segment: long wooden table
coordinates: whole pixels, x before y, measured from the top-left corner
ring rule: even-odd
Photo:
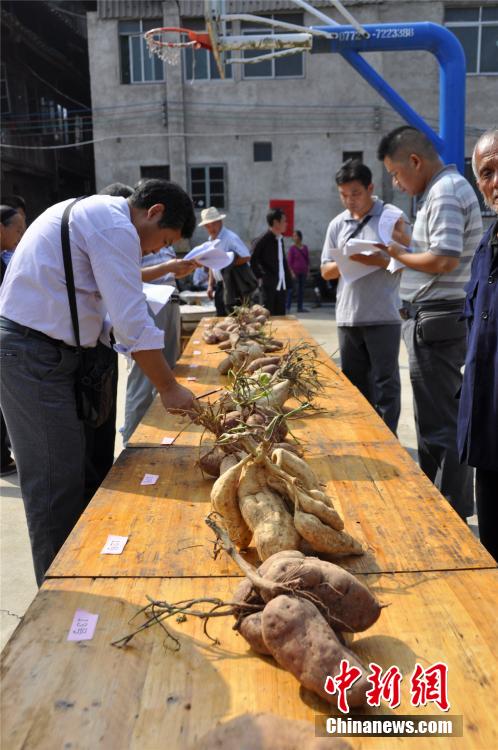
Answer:
[[[123,650],[109,644],[128,633],[142,620],[130,621],[148,596],[172,602],[191,597],[219,597],[229,601],[237,581],[230,578],[117,579],[61,578],[47,581],[3,653],[3,733],[6,750],[88,750],[95,747],[141,750],[183,750],[220,720],[226,720],[244,712],[269,711],[287,718],[314,720],[316,715],[338,716],[338,711],[299,685],[291,674],[274,666],[271,659],[255,656],[242,638],[231,629],[230,619],[216,620],[209,624],[209,634],[221,642],[214,646],[204,635],[201,621],[189,616],[183,624],[172,620],[167,626],[180,641],[180,650],[173,651],[165,633],[157,626],[138,636]],[[416,710],[409,705],[409,680],[417,661],[426,667],[442,659],[448,664],[450,716],[463,716],[463,738],[416,738],[416,750],[492,750],[498,746],[498,735],[495,716],[498,675],[496,668],[496,569],[361,577],[382,600],[390,603],[374,627],[356,637],[354,649],[364,664],[374,661],[385,669],[395,663],[403,675],[401,706],[393,710],[386,708],[361,708],[361,715],[441,714],[432,704]],[[74,611],[79,608],[100,614],[94,639],[79,644],[66,641]],[[350,741],[354,748],[382,750],[412,747],[410,738],[364,738]]]
[[[194,597],[230,598],[241,574],[224,553],[213,560],[211,534],[204,522],[212,483],[195,465],[202,431],[167,413],[155,402],[53,563],[47,579],[3,653],[2,705],[3,741],[7,750],[113,747],[183,749],[218,722],[244,712],[270,711],[284,717],[314,720],[315,715],[337,715],[337,711],[300,687],[291,675],[276,667],[271,659],[255,656],[227,622],[213,621],[210,631],[221,643],[213,646],[203,633],[201,623],[190,616],[185,623],[170,622],[182,646],[178,652],[167,650],[163,630],[153,627],[121,651],[110,645],[142,620],[130,621],[149,596],[172,601]],[[388,605],[374,627],[356,637],[354,649],[364,664],[374,661],[384,668],[397,664],[404,676],[402,703],[392,714],[439,714],[436,707],[411,708],[408,696],[409,677],[417,661],[426,667],[440,660],[448,664],[450,715],[463,715],[463,738],[417,738],[417,748],[488,750],[498,746],[494,709],[497,696],[497,565],[410,458],[376,414],[318,347],[319,373],[326,388],[318,401],[327,411],[296,420],[292,430],[306,445],[306,458],[334,497],[348,529],[369,548],[365,556],[344,558],[340,563],[354,572]],[[203,342],[201,321],[176,368],[179,380],[201,395],[221,383],[216,367],[223,355]],[[75,610],[82,609],[100,615],[94,639],[77,644],[66,640]],[[352,748],[388,750],[408,747],[410,738],[350,738]],[[295,319],[274,321],[275,335],[296,341],[310,338]],[[109,533],[130,537],[121,556],[99,554]],[[160,475],[156,485],[140,486],[145,472]],[[385,706],[379,709],[361,709],[362,714],[391,714]],[[160,445],[163,437],[174,437],[173,445]],[[255,550],[248,550],[247,559],[256,563]]]

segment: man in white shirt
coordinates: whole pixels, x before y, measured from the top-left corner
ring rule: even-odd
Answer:
[[[26,512],[37,582],[41,585],[46,571],[84,509],[84,472],[85,446],[83,422],[76,416],[75,377],[79,362],[69,308],[61,245],[61,217],[70,200],[50,207],[31,225],[18,246],[0,294],[0,355],[2,363],[2,406],[19,471],[21,488]],[[117,343],[116,350],[131,355],[158,389],[165,409],[189,410],[193,404],[193,393],[177,383],[163,355],[164,333],[155,327],[149,315],[142,290],[140,257],[193,234],[195,216],[191,199],[179,186],[162,180],[147,180],[128,198],[93,195],[74,204],[69,221],[69,229],[81,342],[82,347],[94,347],[103,331],[104,318],[109,314]]]
[[[225,273],[229,274],[239,267],[247,264],[250,258],[249,250],[236,233],[224,227],[223,222],[226,215],[220,213],[216,207],[210,207],[201,211],[201,220],[198,226],[205,228],[208,233],[210,240],[219,240],[220,248],[227,252],[233,252],[235,257],[233,264],[222,272],[210,270],[207,289],[209,297],[214,299],[218,316],[223,316],[232,311],[234,305],[241,304],[242,299],[236,297],[225,283]]]

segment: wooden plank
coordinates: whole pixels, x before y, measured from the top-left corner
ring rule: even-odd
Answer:
[[[60,579],[46,582],[2,654],[1,700],[4,748],[11,750],[51,750],[62,747],[77,750],[99,747],[138,750],[187,750],[191,742],[221,721],[246,712],[270,711],[283,717],[314,720],[316,714],[338,716],[338,711],[300,687],[295,679],[269,659],[256,656],[225,620],[212,621],[209,632],[221,642],[213,646],[202,632],[202,623],[190,616],[182,623],[172,620],[169,626],[181,643],[179,652],[166,649],[164,632],[156,627],[135,639],[125,650],[118,650],[109,643],[131,631],[130,619],[146,601],[146,595],[173,601],[202,596],[231,599],[235,583],[229,579],[142,580],[138,579]],[[410,676],[417,661],[426,667],[443,660],[448,666],[450,715],[463,715],[463,738],[417,738],[416,750],[490,750],[498,746],[495,710],[498,691],[497,636],[497,571],[463,571],[450,573],[371,576],[366,581],[383,600],[391,602],[372,629],[356,637],[354,649],[364,664],[374,661],[383,668],[396,664],[403,674],[401,706],[391,711],[387,706],[361,709],[367,715],[434,714],[447,718],[435,705],[413,709],[408,696]],[[93,640],[79,643],[66,642],[75,610],[81,609],[100,615]],[[409,740],[390,736],[349,740],[353,750],[402,750],[413,747]]]
[[[209,498],[212,480],[203,477],[199,467],[195,465],[198,455],[198,450],[171,446],[165,449],[125,451],[121,454],[103,484],[94,497],[48,571],[48,576],[183,576],[192,575],[221,576],[235,573],[235,567],[226,557],[213,560],[212,534],[203,520],[211,509]],[[122,555],[102,555],[101,551],[109,534],[130,537]],[[156,485],[141,486],[140,483],[146,473],[160,475]],[[247,555],[254,563],[257,558],[254,550]]]
[[[199,467],[195,465],[197,450],[172,446],[164,449],[138,449],[123,452],[76,526],[48,572],[49,576],[207,576],[240,575],[238,568],[222,552],[216,561],[212,559],[211,534],[203,521],[210,510],[210,491],[213,480],[202,477]],[[356,536],[368,550],[363,556],[342,558],[340,564],[357,573],[455,569],[495,567],[495,562],[404,451],[392,459],[383,443],[364,443],[353,446],[340,444],[330,445],[329,456],[311,452],[307,458],[311,467],[322,479],[344,518],[346,530]],[[122,555],[105,555],[99,554],[109,534],[131,537]],[[139,486],[145,473],[160,475],[156,486]],[[246,555],[250,561],[257,561],[256,551],[251,547]]]

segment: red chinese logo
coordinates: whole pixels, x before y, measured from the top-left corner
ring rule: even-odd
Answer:
[[[448,696],[448,668],[446,664],[439,662],[424,670],[421,665],[417,663],[411,678],[411,703],[413,707],[424,706],[429,702],[434,702],[443,711],[448,711],[450,707]]]
[[[367,678],[373,687],[366,693],[368,706],[379,707],[381,700],[386,703],[392,708],[398,707],[401,702],[401,687],[402,675],[398,667],[392,666],[383,673],[382,668],[375,663],[369,663],[370,673]]]
[[[336,677],[327,676],[324,686],[324,691],[331,695],[338,693],[337,705],[339,710],[343,713],[349,713],[349,707],[347,699],[347,692],[360,677],[362,673],[360,669],[354,666],[349,666],[348,660],[342,659],[340,666],[340,671]]]

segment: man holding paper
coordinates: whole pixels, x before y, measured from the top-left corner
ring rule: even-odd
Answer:
[[[216,242],[219,249],[230,255],[230,263],[217,267],[209,266],[208,297],[214,298],[217,314],[219,318],[231,312],[234,306],[241,304],[245,295],[243,293],[245,280],[249,273],[252,277],[248,264],[250,256],[249,250],[236,233],[222,225],[226,215],[219,212],[216,207],[210,207],[201,211],[201,220],[198,226],[205,228],[212,243]],[[254,279],[253,291],[257,285]]]
[[[394,233],[398,237],[404,236],[401,227],[406,218],[395,206],[385,204],[373,194],[372,171],[358,160],[345,162],[336,175],[336,183],[345,211],[334,218],[327,229],[321,260],[321,273],[325,280],[339,278],[336,313],[342,369],[344,373],[376,409],[389,428],[396,434],[400,411],[400,397],[401,391],[398,362],[400,341],[399,291],[400,273],[393,267],[387,254],[378,250],[376,246],[380,239]]]
[[[466,283],[469,279],[471,260],[482,234],[482,220],[475,191],[454,165],[444,165],[434,146],[423,133],[411,127],[403,126],[392,131],[381,140],[378,154],[395,186],[412,196],[417,196],[417,211],[410,248],[394,243],[387,244],[386,252],[406,266],[401,284],[403,336],[409,355],[409,367],[414,399],[414,407],[420,467],[463,519],[473,514],[473,472],[467,465],[460,465],[456,441],[458,403],[457,396],[462,384],[461,369],[465,361],[466,345],[466,326],[462,319]]]

